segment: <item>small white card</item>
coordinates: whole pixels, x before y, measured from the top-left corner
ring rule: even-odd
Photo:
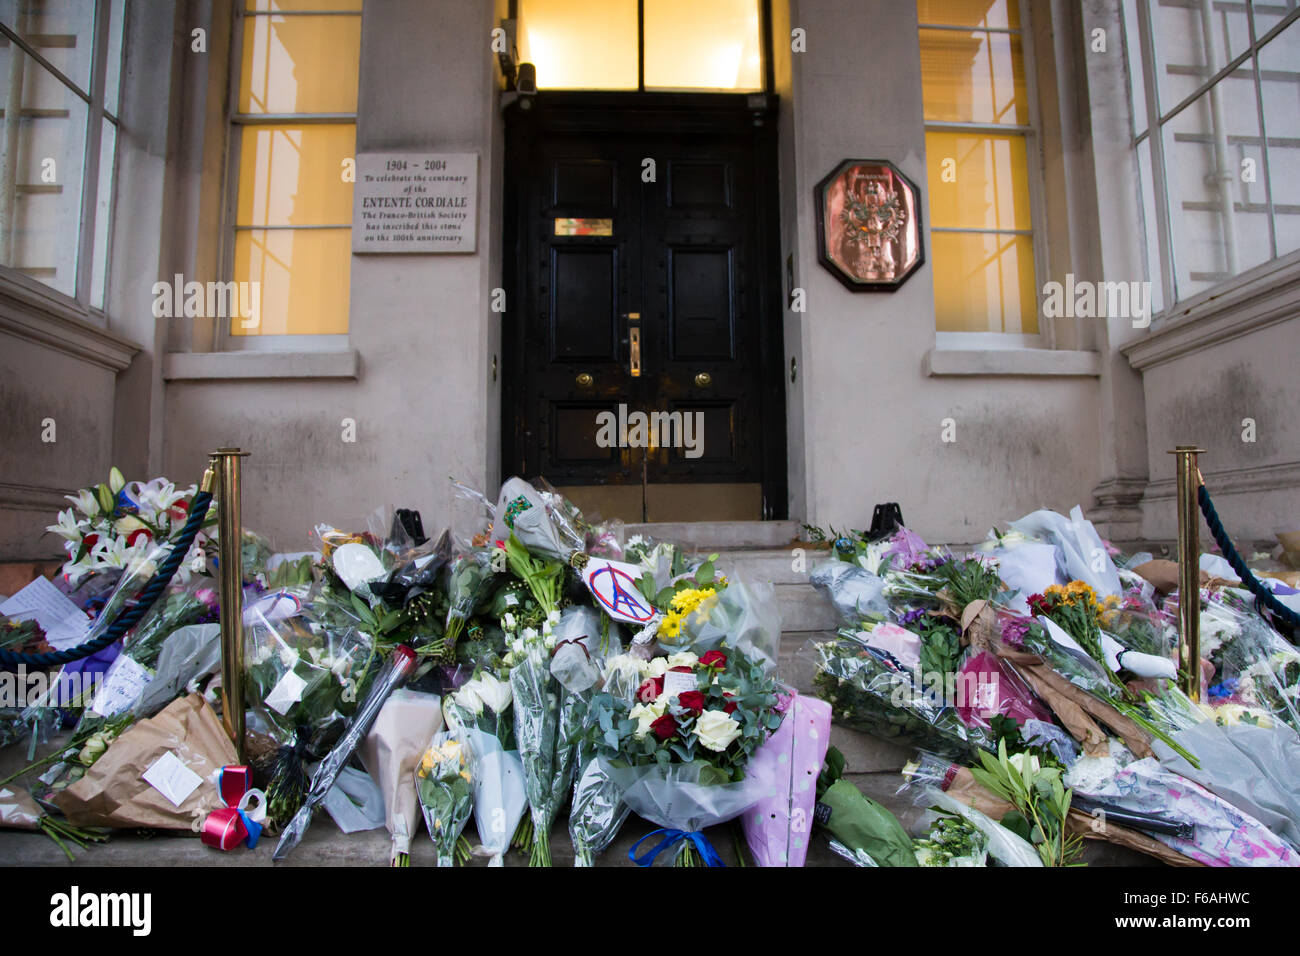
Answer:
[[[143,779],[162,794],[174,806],[179,808],[202,782],[202,778],[187,766],[171,751],[167,751],[150,766],[142,775]]]
[[[696,673],[684,673],[669,670],[664,675],[664,691],[670,697],[677,696],[685,692],[698,690],[698,682]]]
[[[282,715],[286,714],[289,708],[300,700],[303,692],[307,685],[307,681],[297,675],[294,671],[290,670],[285,673],[267,696],[265,704]]]
[[[153,674],[145,667],[124,654],[119,654],[108,668],[103,681],[98,688],[91,706],[93,712],[104,717],[113,717],[133,707],[139,699],[145,688],[153,678]]]

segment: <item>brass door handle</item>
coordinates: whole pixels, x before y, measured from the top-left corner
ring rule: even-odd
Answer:
[[[594,383],[594,377],[589,372],[582,372],[575,377],[575,384],[581,388],[590,388]]]
[[[712,384],[712,375],[708,372],[699,372],[694,377],[694,382],[697,387],[706,388]]]
[[[632,325],[629,329],[629,343],[630,347],[629,366],[629,374],[633,377],[639,377],[641,373],[641,340],[639,327]]]

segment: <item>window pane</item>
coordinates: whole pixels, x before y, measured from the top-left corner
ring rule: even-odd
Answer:
[[[933,232],[931,238],[937,329],[941,331],[970,332],[1000,332],[1032,334],[1038,332],[1032,242],[1029,236]]]
[[[759,16],[756,0],[710,0],[709,4],[695,0],[647,0],[644,7],[645,25],[645,85],[647,89],[676,90],[698,90],[709,89],[751,91],[762,88]]]
[[[1164,114],[1205,84],[1214,73],[1226,66],[1229,61],[1249,48],[1249,27],[1245,4],[1210,3],[1206,1],[1183,5],[1151,4],[1151,22],[1156,54],[1156,67],[1160,108]]]
[[[1144,231],[1143,256],[1145,266],[1144,278],[1151,283],[1151,313],[1158,313],[1165,305],[1162,267],[1159,250],[1157,216],[1155,200],[1150,138],[1143,140],[1137,147],[1139,171],[1139,189],[1141,200]]]
[[[1123,0],[1123,15],[1130,96],[1132,107],[1133,129],[1135,135],[1147,129],[1147,113],[1144,81],[1142,48],[1137,9],[1137,0]]]
[[[349,229],[276,230],[241,230],[236,233],[234,278],[236,282],[258,283],[249,298],[258,303],[250,322],[257,322],[255,326],[244,328],[241,318],[230,318],[231,335],[342,334],[348,331],[348,298],[350,285],[351,243]]]
[[[0,264],[8,265],[68,295],[75,295],[87,113],[87,105],[61,82],[11,44],[0,49],[0,74],[6,85],[5,108],[16,98],[21,102],[17,123],[6,114],[0,143]]]
[[[330,124],[301,126],[247,126],[242,129],[237,225],[346,225],[352,221],[353,184],[342,179],[343,160],[355,156],[355,125]]]
[[[25,0],[0,0],[0,21],[24,37],[36,51],[85,92],[89,92],[95,6],[93,0],[43,0],[39,3]]]
[[[1018,0],[917,0],[918,21],[922,24],[953,25],[995,28],[1016,28],[1020,27]]]
[[[997,136],[934,131],[925,133],[931,220],[933,227],[989,229],[1031,229],[1029,207],[1025,141],[1022,136]]]
[[[107,274],[108,243],[111,221],[117,127],[108,120],[103,120],[102,125],[96,202],[90,298],[91,308],[104,309]]]
[[[1192,103],[1163,127],[1171,235],[1173,239],[1177,299],[1182,300],[1270,258],[1271,251],[1262,177],[1253,183],[1243,181],[1244,159],[1253,158],[1258,169],[1259,124],[1252,81],[1228,78]]]
[[[1261,87],[1264,105],[1264,123],[1268,138],[1268,152],[1277,239],[1277,255],[1283,255],[1300,248],[1300,166],[1300,22],[1296,22],[1260,50]]]
[[[238,111],[245,113],[351,113],[356,111],[360,32],[360,18],[353,16],[248,16],[244,21],[241,83]]]
[[[1005,34],[924,29],[919,32],[925,120],[1026,124],[1028,116],[1021,42],[1018,36]]]
[[[123,22],[125,0],[110,0],[109,33],[106,54],[105,108],[114,114],[118,111],[120,102]]]
[[[523,0],[519,20],[519,44],[523,59],[536,65],[538,87],[545,89],[638,89],[638,20],[636,0],[603,0],[598,5],[582,0]]]

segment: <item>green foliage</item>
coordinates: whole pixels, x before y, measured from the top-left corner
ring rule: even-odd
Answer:
[[[1075,866],[1082,847],[1082,837],[1067,835],[1066,824],[1073,792],[1064,788],[1061,768],[1035,764],[1031,754],[1021,753],[1014,762],[1008,755],[1006,740],[999,743],[997,756],[985,752],[979,755],[980,766],[970,769],[976,780],[994,795],[1013,805],[1028,831],[1027,839],[1035,846],[1045,866]],[[1013,821],[1018,827],[1021,821]]]

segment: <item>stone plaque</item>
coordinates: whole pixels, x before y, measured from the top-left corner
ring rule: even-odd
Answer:
[[[478,154],[474,153],[361,153],[357,158],[351,250],[355,253],[472,253],[476,250]]]

